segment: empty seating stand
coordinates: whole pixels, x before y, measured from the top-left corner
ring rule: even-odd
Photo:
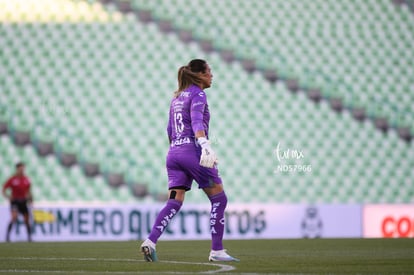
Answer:
[[[144,24],[131,15],[122,15],[112,6],[105,7],[94,1],[44,1],[32,5],[43,5],[36,18],[18,17],[0,12],[0,32],[3,54],[0,58],[4,73],[0,77],[1,89],[0,120],[7,123],[9,134],[1,137],[1,180],[8,176],[17,160],[28,162],[28,173],[35,183],[35,196],[42,201],[153,201],[157,195],[166,194],[167,178],[165,168],[165,156],[168,149],[166,130],[169,103],[176,86],[176,69],[193,58],[205,58],[210,64],[214,73],[213,86],[207,90],[212,115],[210,139],[219,156],[219,167],[231,202],[280,202],[289,203],[308,202],[339,203],[360,202],[412,202],[414,195],[412,184],[414,160],[413,145],[402,141],[394,131],[384,135],[368,122],[358,123],[346,112],[340,114],[333,112],[327,102],[316,105],[302,93],[291,94],[283,82],[269,83],[259,72],[247,73],[240,62],[226,63],[218,52],[205,53],[197,42],[183,43],[176,32],[162,33],[155,22]],[[396,93],[379,92],[381,99],[402,108],[408,107],[413,93],[402,92],[407,86],[413,59],[407,58],[396,68],[391,61],[382,61],[374,55],[370,64],[342,56],[353,56],[352,43],[340,48],[336,37],[314,35],[304,32],[296,35],[297,26],[306,26],[317,11],[317,25],[334,18],[341,9],[351,14],[358,1],[350,1],[345,4],[332,1],[215,1],[214,8],[203,15],[196,9],[198,1],[134,1],[134,8],[151,10],[157,19],[169,19],[182,28],[186,27],[202,39],[223,33],[217,47],[232,48],[238,55],[254,58],[263,66],[275,67],[302,81],[320,84],[324,92],[346,99],[351,94],[351,104],[361,104],[369,110],[378,111],[371,102],[377,88],[368,85],[366,79],[385,90],[376,77],[385,77]],[[378,16],[392,17],[398,26],[410,23],[405,10],[398,10],[381,0],[370,18]],[[90,163],[99,165],[102,175],[95,178],[85,177],[83,166]],[[123,176],[124,184],[116,188],[109,186],[105,172]],[[277,150],[302,152],[303,157],[278,160]],[[51,143],[55,154],[40,157],[37,146],[41,143]],[[29,145],[21,147],[15,145],[15,133],[29,133]],[[131,183],[136,183],[155,196],[134,197]],[[62,165],[62,154],[76,157],[76,163],[68,168]],[[399,52],[410,58],[412,49],[407,49],[405,42],[398,42]],[[189,192],[188,202],[199,202],[203,192]],[[356,14],[366,14],[374,2],[362,3]],[[373,42],[372,48],[385,60],[391,57]],[[21,0],[6,5],[14,9],[28,9]],[[293,16],[296,9],[306,10],[305,17]],[[382,74],[365,74],[373,69],[384,70]],[[266,30],[271,19],[276,21],[274,29]],[[61,17],[60,12],[68,10],[76,11]],[[412,39],[403,29],[404,41]],[[343,75],[333,86],[331,80]],[[406,118],[412,118],[411,108]],[[385,68],[380,67],[378,62],[384,62]],[[360,25],[364,33],[368,27]],[[220,10],[219,16],[210,17]],[[360,17],[354,15],[357,24]],[[314,56],[319,60],[307,60]],[[171,16],[165,17],[166,9]]]

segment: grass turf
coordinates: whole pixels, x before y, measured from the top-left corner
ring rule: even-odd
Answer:
[[[0,274],[27,274],[33,272],[39,274],[133,274],[142,273],[157,274],[180,273],[193,274],[203,272],[216,272],[220,270],[224,271],[216,274],[239,274],[246,273],[263,274],[267,273],[278,274],[414,274],[414,239],[320,239],[312,240],[300,239],[298,240],[252,240],[226,241],[225,245],[231,255],[240,258],[241,262],[237,263],[218,263],[226,266],[213,266],[207,261],[209,249],[209,241],[160,241],[157,246],[158,256],[161,262],[153,263],[144,262],[143,258],[138,249],[139,242],[78,242],[56,243],[0,243]],[[236,269],[229,271],[225,270],[232,267]]]

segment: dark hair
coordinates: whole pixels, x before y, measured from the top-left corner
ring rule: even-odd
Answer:
[[[174,97],[178,97],[182,91],[189,87],[190,85],[194,84],[198,86],[202,86],[202,80],[199,74],[200,73],[206,73],[207,63],[205,60],[199,59],[193,59],[185,66],[180,67],[178,71],[178,87],[177,91],[174,92]]]
[[[206,69],[206,66],[207,62],[205,60],[201,59],[194,59],[190,61],[187,66],[189,67],[192,72],[197,73],[201,73],[199,72],[205,73]]]
[[[22,162],[17,162],[19,163],[16,163],[15,167],[16,165],[16,168],[18,168],[26,165]]]

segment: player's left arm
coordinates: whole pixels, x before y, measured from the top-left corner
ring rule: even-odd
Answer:
[[[214,166],[217,161],[217,157],[214,151],[211,147],[207,137],[203,122],[203,117],[207,102],[206,94],[202,91],[193,97],[191,104],[191,126],[192,128],[198,143],[202,148],[202,153],[200,159],[200,165],[206,167],[210,168],[214,167]]]
[[[207,102],[206,94],[202,91],[197,94],[193,96],[190,107],[191,125],[191,126],[196,138],[202,136],[206,137],[205,132],[203,121],[203,117]]]
[[[167,132],[169,143],[170,145],[171,143],[172,137],[171,139],[172,133],[172,127],[170,121],[169,122],[167,128]]]
[[[7,191],[6,190],[10,188],[10,184],[11,180],[9,180],[11,179],[7,180],[4,184],[2,188],[2,192],[3,196],[9,200],[11,199],[11,195],[7,194]]]
[[[27,196],[27,200],[29,203],[33,203],[33,196],[31,190],[29,189]]]
[[[172,138],[172,124],[171,120],[172,114],[172,109],[171,111],[172,106],[170,107],[169,116],[167,128],[167,134],[169,142],[169,144],[171,144]]]
[[[31,187],[31,183],[29,179],[28,182],[29,183],[26,195],[26,198],[29,203],[33,203],[33,197]]]

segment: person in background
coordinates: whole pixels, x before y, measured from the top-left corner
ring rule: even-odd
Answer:
[[[2,191],[3,195],[10,201],[11,209],[11,220],[7,228],[6,242],[10,242],[10,234],[14,223],[17,223],[18,215],[19,213],[23,215],[25,224],[27,231],[28,241],[31,242],[31,230],[29,216],[29,212],[28,203],[32,203],[33,199],[31,192],[31,184],[29,178],[25,174],[25,164],[21,162],[16,164],[16,173],[12,176],[4,183]],[[11,189],[11,192],[7,192],[7,189]]]

